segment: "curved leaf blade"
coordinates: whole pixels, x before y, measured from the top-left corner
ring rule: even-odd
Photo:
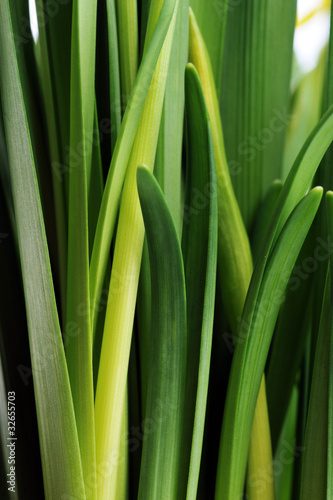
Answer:
[[[193,65],[188,65],[185,72],[186,94],[187,153],[188,159],[182,248],[184,261],[187,299],[187,366],[182,455],[182,477],[188,477],[188,481],[183,480],[178,498],[196,499],[199,477],[206,412],[215,302],[218,229],[217,194],[216,172],[213,146],[208,114],[198,73]]]
[[[215,499],[230,499],[239,498],[243,490],[246,467],[246,455],[243,451],[249,448],[252,424],[255,407],[261,381],[276,320],[289,278],[303,243],[312,223],[319,206],[322,195],[322,188],[314,188],[296,207],[285,225],[277,242],[269,257],[255,302],[251,300],[251,288],[256,288],[256,283],[252,281],[242,317],[238,338],[231,371],[222,430]]]
[[[38,186],[25,110],[23,100],[10,15],[9,1],[0,3],[0,15],[2,27],[0,31],[0,56],[1,62],[0,83],[14,201],[28,321],[29,339],[33,370],[37,415],[40,440],[45,493],[46,499],[61,498],[65,494],[75,496],[80,489],[85,496],[81,461],[71,392],[55,300],[53,285]]]
[[[147,432],[143,445],[138,500],[146,500],[164,498],[173,499],[177,498],[177,490],[180,473],[179,467],[182,449],[182,430],[185,387],[186,351],[186,308],[185,281],[181,251],[173,221],[160,187],[148,169],[139,167],[137,173],[138,191],[144,219],[147,237],[151,270],[152,302],[152,328],[151,367],[149,379],[146,412],[146,421],[149,419],[155,423],[153,432]],[[160,403],[166,406],[170,414],[162,418],[156,419],[156,412]]]
[[[92,314],[91,321],[94,333],[97,317],[98,305],[103,285],[116,218],[122,189],[127,167],[141,114],[148,91],[161,50],[167,34],[177,1],[178,0],[165,0],[152,37],[147,47],[139,69],[135,84],[121,125],[103,195],[100,212],[98,219],[90,266],[90,294]]]

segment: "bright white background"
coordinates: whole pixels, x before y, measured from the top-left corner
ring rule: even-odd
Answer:
[[[329,8],[316,14],[309,20],[296,28],[294,42],[294,49],[298,60],[303,70],[308,71],[312,69],[316,66],[320,52],[327,42],[328,41],[330,24],[330,15]],[[297,9],[298,19],[301,20],[315,9],[325,3],[321,0],[298,0],[298,7]]]

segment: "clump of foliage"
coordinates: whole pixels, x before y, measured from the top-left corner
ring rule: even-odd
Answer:
[[[14,491],[2,480],[0,488],[2,499],[187,500],[203,499],[230,500],[321,500],[333,498],[333,354],[332,315],[333,193],[332,165],[333,115],[333,31],[314,71],[304,75],[294,59],[293,42],[296,20],[296,0],[226,0],[207,2],[200,0],[35,0],[35,4],[24,0],[0,0],[0,249],[1,283],[0,318],[0,404],[1,478],[15,474]],[[16,393],[16,449],[14,469],[9,469],[7,395]],[[32,18],[32,4],[36,6],[36,22]]]

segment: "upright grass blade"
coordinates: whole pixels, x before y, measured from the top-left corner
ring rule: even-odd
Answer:
[[[167,80],[157,153],[155,169],[155,173],[164,194],[173,218],[177,230],[177,234],[181,237],[182,225],[182,154],[183,138],[184,116],[184,104],[185,98],[184,91],[185,85],[184,80],[185,68],[188,57],[188,40],[189,18],[188,14],[189,4],[188,0],[183,0],[179,8],[178,12]]]
[[[209,56],[193,13],[190,9],[189,61],[193,63],[197,70],[201,81],[211,125],[217,175],[219,227],[218,240],[218,266],[219,278],[225,310],[233,332],[237,330],[237,321],[241,315],[252,272],[252,257],[248,238],[233,190],[225,156],[223,134],[216,91]]]
[[[92,339],[90,315],[88,199],[97,164],[92,165],[95,98],[94,84],[97,0],[85,4],[79,0],[74,0],[73,7],[71,73],[70,143],[72,150],[77,150],[79,144],[81,148],[79,158],[70,157],[69,188],[68,239],[68,271],[67,294],[67,325],[74,325],[79,334],[69,338],[66,347],[66,356],[73,398],[87,498],[95,499],[97,494],[93,381],[92,366]]]
[[[331,287],[331,319],[330,317],[331,324],[330,341],[326,348],[330,349],[329,359],[328,388],[328,422],[327,445],[327,499],[332,498],[333,496],[333,478],[331,472],[333,468],[333,342],[332,327],[333,323],[332,312],[332,301],[333,293],[332,288],[333,280],[332,276],[333,272],[333,257],[331,252],[330,265]],[[326,195],[327,218],[328,222],[328,234],[331,242],[333,237],[333,192],[329,191]]]
[[[97,225],[96,234],[90,265],[90,295],[92,315],[91,321],[94,335],[100,297],[107,265],[109,254],[120,198],[128,161],[130,157],[135,136],[145,100],[158,58],[170,24],[177,0],[165,0],[153,34],[146,48],[145,54],[141,63],[134,88],[125,113],[112,159],[111,164],[104,191]]]
[[[251,245],[254,262],[256,261],[256,258],[259,253],[260,247],[263,241],[269,225],[270,220],[274,212],[275,207],[283,186],[282,182],[276,179],[272,184],[268,190],[266,195],[260,207],[257,219],[254,228],[252,236]]]
[[[330,35],[327,55],[325,50],[322,58],[324,60],[319,62],[319,67],[324,66],[326,72],[325,79],[324,92],[322,92],[322,113],[326,112],[329,107],[333,105],[333,26],[332,22],[333,18],[333,5],[331,2],[331,22]],[[319,169],[317,178],[320,183],[326,190],[333,190],[333,178],[331,168],[333,156],[333,148],[330,147],[325,156]]]
[[[52,160],[52,167],[58,179],[59,183],[63,183],[66,196],[66,210],[68,209],[69,161],[69,157],[78,150],[71,151],[70,146],[70,85],[71,63],[71,41],[72,9],[73,1],[61,2],[57,2],[56,15],[48,15],[52,10],[52,6],[47,0],[43,0],[44,12],[46,14],[45,24],[46,35],[48,42],[49,62],[54,90],[55,105],[58,117],[60,138],[59,143],[61,160],[59,164],[54,157]]]
[[[120,79],[119,56],[119,52],[118,33],[115,0],[106,0],[107,14],[108,36],[109,60],[109,69],[110,91],[110,106],[111,128],[111,155],[114,150],[119,132],[121,123],[121,100]]]
[[[171,53],[164,100],[154,171],[156,177],[162,189],[175,224],[179,238],[181,237],[182,225],[182,159],[184,112],[184,76],[188,55],[188,0],[184,0],[181,4],[178,11]],[[147,383],[149,372],[149,359],[151,304],[150,275],[148,249],[145,241],[143,251],[139,287],[137,309],[141,374],[141,380],[143,415],[145,407]]]
[[[318,122],[322,113],[322,99],[325,73],[327,62],[327,52],[325,49],[321,56],[318,64],[310,73],[306,73],[301,79],[296,88],[292,96],[291,113],[292,118],[287,126],[286,138],[281,176],[282,180],[286,178],[296,158],[306,139]],[[311,107],[307,104],[311,102]]]
[[[234,8],[232,0],[215,0],[211,2],[205,2],[201,0],[190,0],[190,5],[193,10],[197,20],[207,48],[211,62],[214,79],[217,91],[217,95],[220,95],[221,76],[226,22],[227,16],[227,12]]]
[[[11,185],[10,176],[10,172],[9,168],[7,148],[5,136],[4,124],[4,120],[1,100],[1,93],[0,95],[0,180],[2,185],[3,191],[3,195],[6,205],[11,226],[13,230],[13,236],[16,240],[17,236],[17,233],[15,229],[16,223],[15,224],[14,205]]]
[[[281,433],[281,437],[275,454],[274,459],[278,465],[277,470],[275,473],[275,482],[276,500],[293,500],[293,487],[295,466],[295,462],[300,454],[296,447],[296,437],[299,400],[299,390],[297,386],[294,386],[292,394],[283,427]]]
[[[333,140],[333,106],[328,110],[308,137],[296,159],[292,168],[285,182],[277,202],[274,213],[271,219],[264,243],[261,247],[258,259],[262,264],[257,266],[254,280],[258,284],[260,280],[265,267],[265,262],[272,246],[278,238],[282,228],[293,209],[296,205],[308,191],[321,160]]]
[[[288,109],[290,76],[293,51],[293,40],[296,12],[296,0],[269,0],[264,3],[260,0],[239,1],[235,6],[229,1],[230,8],[227,17],[220,100],[222,116],[222,121],[225,125],[225,142],[228,162],[234,173],[232,180],[239,205],[247,229],[251,232],[260,203],[268,187],[274,179],[281,177],[282,156],[286,128],[291,118]]]
[[[97,108],[97,104],[95,101],[94,120],[93,124],[92,155],[93,174],[91,176],[88,193],[87,192],[88,202],[88,227],[89,249],[89,256],[91,255],[96,229],[103,192],[104,185],[103,176],[101,150],[99,135],[99,129]]]
[[[120,66],[121,88],[121,99],[123,109],[125,109],[133,88],[138,69],[139,47],[138,22],[137,0],[131,0],[124,2],[121,0],[117,0],[117,21],[119,45],[119,58]]]
[[[187,308],[187,356],[186,389],[182,446],[182,462],[181,475],[183,479],[179,484],[178,498],[197,499],[197,494],[206,412],[214,315],[217,254],[217,232],[218,226],[216,172],[213,147],[208,115],[199,76],[192,64],[186,67],[186,111],[187,133],[187,174],[182,251],[183,249],[186,284]]]
[[[231,182],[225,155],[222,126],[219,112],[218,103],[209,56],[193,13],[190,9],[190,28],[189,59],[193,61],[197,67],[201,80],[211,122],[217,175],[218,199],[218,279],[221,289],[224,308],[234,336],[237,332],[237,326],[242,313],[246,296],[252,273],[252,257],[248,238],[234,193]],[[267,461],[264,463],[251,461],[250,466],[254,464],[260,469],[264,467],[271,468],[271,451],[269,425],[268,420],[263,427],[263,431],[254,436],[251,443],[259,446],[260,452],[254,449],[252,455]],[[267,418],[265,387],[263,383],[256,413],[256,418],[263,423]],[[268,484],[265,492],[267,500],[272,492],[272,486]],[[259,426],[255,426],[254,431],[259,430]],[[249,470],[250,475],[254,472]]]
[[[280,236],[269,256],[258,291],[253,302],[251,293],[256,286],[256,282],[252,280],[247,299],[245,305],[231,371],[222,430],[215,500],[240,498],[244,485],[247,454],[250,442],[251,431],[256,402],[271,340],[276,320],[281,303],[284,299],[285,289],[297,257],[318,209],[322,195],[322,188],[315,188],[300,202],[292,213],[281,232]]]
[[[59,118],[57,111],[54,83],[51,70],[49,45],[47,37],[45,13],[43,0],[36,0],[36,7],[39,29],[39,34],[35,49],[36,59],[41,89],[43,109],[45,114],[48,144],[51,164],[60,164],[61,160],[60,139],[61,141]],[[57,241],[57,254],[58,260],[57,265],[59,276],[60,294],[63,318],[65,318],[66,310],[67,260],[67,220],[64,184],[60,182],[56,170],[51,167],[54,198],[54,205],[56,225]]]
[[[114,471],[117,464],[113,457],[119,448],[120,441],[121,419],[125,392],[136,299],[144,235],[144,230],[136,184],[136,170],[138,164],[144,163],[153,169],[163,102],[167,71],[171,49],[174,29],[178,6],[177,1],[172,19],[148,93],[138,127],[127,171],[122,195],[110,284],[108,305],[106,315],[95,402],[97,446],[97,466],[108,466],[108,472],[98,478],[98,495],[114,499]],[[150,23],[155,23],[166,4],[158,0],[152,4]],[[149,23],[147,33],[153,32],[153,26]]]
[[[305,448],[302,459],[302,470],[300,496],[300,500],[312,499],[327,500],[327,477],[333,472],[327,468],[327,458],[328,446],[328,396],[330,365],[330,352],[332,325],[331,296],[331,289],[330,276],[328,272],[325,290],[315,356],[312,379],[304,445]]]
[[[329,253],[325,239],[317,238],[314,246],[314,235],[315,231],[314,226],[309,233],[299,255],[288,285],[286,299],[281,309],[271,349],[269,362],[267,370],[267,395],[270,418],[273,450],[275,451],[291,395],[292,389],[296,381],[296,377],[301,365],[309,335],[309,326],[311,322],[313,297],[312,288],[319,265],[329,259]]]
[[[264,439],[260,439],[261,436],[270,436],[269,420],[266,397],[265,380],[265,376],[263,376],[261,382],[258,394],[256,409],[254,413],[249,450],[248,463],[248,469],[246,481],[246,490],[248,497],[252,500],[260,499],[265,500],[269,498],[274,500],[275,496],[274,489],[274,478],[272,464],[272,452],[270,440]]]
[[[0,231],[2,235],[0,246],[0,274],[1,278],[0,297],[0,355],[2,362],[2,371],[1,375],[4,379],[6,392],[15,390],[15,398],[17,402],[25,411],[17,411],[15,415],[15,435],[17,442],[15,461],[16,482],[15,489],[18,497],[24,495],[31,498],[39,498],[43,493],[43,483],[34,392],[31,375],[31,366],[28,331],[17,236],[13,236],[16,229],[16,224],[12,225],[5,202],[4,187],[0,181]],[[8,463],[8,451],[7,394],[3,406],[4,419],[0,426],[5,425],[4,439],[5,461],[6,472],[2,478],[7,478],[12,464]],[[14,493],[8,490],[8,483],[3,481],[6,493],[10,496]],[[29,461],[27,462],[25,453],[20,453],[20,450],[29,450]],[[5,494],[0,496],[6,498]],[[29,432],[25,432],[28,427]]]
[[[8,151],[23,278],[28,322],[30,348],[32,363],[43,472],[45,495],[47,499],[60,498],[67,495],[75,496],[80,491],[84,491],[84,487],[80,454],[71,393],[55,301],[43,219],[34,163],[22,95],[8,1],[0,3],[1,28],[0,33],[0,52],[1,68],[0,77],[1,99],[3,104]]]
[[[141,20],[140,31],[140,55],[142,55],[146,36],[146,32],[147,28],[149,13],[150,8],[151,0],[141,0],[140,5],[141,3],[141,9],[140,16]]]
[[[183,413],[184,409],[186,365],[186,304],[184,271],[180,246],[170,212],[157,182],[148,169],[139,168],[137,174],[138,189],[147,235],[152,281],[152,323],[151,370],[149,378],[146,412],[146,435],[143,445],[138,500],[148,500],[166,498],[171,500],[179,498],[177,491],[178,484],[185,479],[181,474],[179,466],[182,452]],[[158,415],[160,403],[168,409],[165,415]]]
[[[282,228],[296,204],[307,191],[322,158],[333,138],[332,128],[333,122],[333,109],[330,108],[307,139],[293,166],[281,192],[264,241],[261,247],[249,290],[243,315],[245,323],[250,327],[253,319],[256,315],[254,308],[249,304],[256,304],[266,266],[268,257],[281,232]],[[217,495],[219,495],[227,477],[231,477],[233,473],[224,472],[228,468],[233,469],[233,459],[230,463],[228,458],[233,457],[231,450],[235,447],[240,455],[240,442],[234,445],[233,440],[225,442],[221,438],[220,447],[220,456],[218,465],[217,490]],[[245,355],[246,347],[249,340],[249,332],[240,325],[236,339],[236,352],[234,358],[241,360]],[[225,415],[223,429],[234,425],[234,410],[230,409]],[[234,368],[232,373],[236,373],[239,368]],[[231,388],[233,383],[231,378],[230,384]],[[237,380],[234,385],[238,387]],[[259,382],[256,389],[259,390]],[[242,398],[247,397],[243,393]]]

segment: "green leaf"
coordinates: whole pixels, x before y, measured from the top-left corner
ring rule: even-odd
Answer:
[[[263,374],[260,385],[255,411],[253,416],[253,420],[248,458],[248,465],[246,483],[246,490],[248,497],[254,500],[264,500],[275,499],[274,488],[274,480],[273,461],[270,434],[270,428],[266,396],[266,390],[265,377]]]
[[[111,457],[119,451],[123,401],[124,402],[132,333],[144,236],[144,229],[137,191],[136,178],[137,165],[144,163],[153,171],[167,73],[178,6],[176,1],[174,13],[148,93],[138,127],[127,171],[122,194],[109,291],[109,296],[105,321],[95,402],[96,422],[96,443],[98,464],[107,464],[110,473],[98,476],[98,495],[113,499],[115,495],[114,471],[117,464]],[[152,6],[150,23],[155,21],[162,6],[160,0],[156,0]]]
[[[39,34],[37,42],[34,48],[35,52],[39,79],[41,88],[43,110],[45,114],[48,146],[51,163],[48,168],[52,173],[52,178],[57,239],[57,267],[59,274],[60,294],[63,318],[65,317],[66,305],[67,263],[67,219],[64,184],[59,179],[57,170],[53,168],[54,162],[59,165],[62,159],[61,154],[60,143],[61,137],[59,119],[55,94],[55,88],[54,81],[52,77],[50,60],[51,58],[47,36],[46,26],[45,7],[43,0],[36,0],[36,6]]]
[[[183,0],[178,12],[172,49],[167,80],[157,153],[155,169],[155,175],[158,180],[164,194],[170,210],[177,230],[177,234],[181,237],[182,225],[182,155],[183,139],[184,117],[184,108],[185,96],[184,92],[185,84],[184,80],[185,68],[188,57],[188,37],[189,19],[188,12],[189,4],[188,0]]]
[[[188,55],[188,0],[184,0],[179,8],[177,17],[166,85],[165,95],[155,162],[154,173],[162,189],[175,224],[179,238],[181,237],[182,225],[182,160],[184,113],[184,76]],[[143,251],[140,275],[137,310],[141,374],[141,380],[143,415],[146,401],[147,380],[149,375],[148,348],[150,344],[150,321],[151,315],[150,310],[151,298],[149,260],[147,245],[145,240]]]
[[[218,238],[218,276],[222,293],[223,302],[227,317],[233,332],[236,331],[238,319],[241,315],[252,272],[252,259],[249,241],[232,185],[225,155],[223,133],[216,91],[209,56],[193,12],[190,10],[189,61],[193,63],[197,70],[201,81],[211,125],[217,175],[219,231]]]
[[[266,195],[260,207],[256,220],[251,240],[251,246],[253,257],[254,262],[255,262],[266,233],[269,226],[270,220],[274,212],[275,207],[283,186],[282,182],[276,179],[272,184],[268,190]]]
[[[330,350],[329,358],[328,387],[328,422],[327,445],[327,499],[332,498],[333,496],[333,478],[331,473],[333,466],[333,340],[332,329],[333,325],[332,310],[332,304],[333,290],[332,292],[333,280],[332,276],[333,270],[333,255],[331,251],[330,258],[331,291],[331,305],[330,303],[331,311],[331,326],[330,341],[325,347]],[[331,243],[333,236],[333,194],[330,190],[326,195],[326,201],[328,225],[328,230],[329,240]]]
[[[128,104],[119,133],[104,191],[97,226],[90,266],[90,294],[92,314],[91,320],[94,334],[98,307],[109,255],[110,248],[122,189],[127,167],[141,114],[149,87],[172,17],[177,0],[165,0],[152,37],[148,45],[139,69],[135,85]]]
[[[216,173],[213,146],[208,114],[198,73],[192,65],[186,67],[186,112],[187,134],[187,153],[188,159],[182,247],[183,251],[186,283],[187,305],[187,355],[186,388],[182,453],[182,478],[188,477],[188,481],[182,480],[177,498],[196,499],[199,477],[206,412],[214,318],[217,252],[217,233],[218,225]]]
[[[59,165],[53,157],[52,159],[52,168],[54,169],[59,181],[64,183],[67,203],[68,203],[69,162],[70,132],[70,87],[71,65],[71,39],[72,17],[72,10],[73,0],[66,2],[57,2],[56,15],[51,15],[47,16],[46,27],[46,35],[48,42],[49,60],[54,88],[55,103],[59,126],[60,139],[61,159]],[[51,10],[51,4],[47,3],[47,0],[43,0],[45,15]]]
[[[249,241],[232,186],[225,155],[223,133],[214,81],[209,56],[194,15],[190,8],[190,25],[189,58],[196,65],[201,80],[211,124],[217,174],[218,204],[218,280],[222,293],[223,304],[232,332],[236,334],[239,320],[242,312],[252,273],[252,259]],[[254,463],[259,470],[263,467],[271,468],[271,452],[270,437],[265,394],[265,388],[263,384],[262,392],[256,412],[256,417],[261,423],[265,422],[263,432],[259,432],[253,437],[251,444],[259,449],[251,449],[251,456],[258,456],[266,462],[250,461],[250,466]],[[270,498],[266,490],[267,500]],[[256,425],[255,430],[260,429]],[[254,471],[250,470],[250,475]]]
[[[318,122],[321,116],[324,78],[326,69],[327,51],[323,51],[318,64],[312,71],[304,75],[298,84],[292,96],[290,113],[292,118],[287,126],[286,138],[281,178],[286,178],[296,158],[306,139]],[[320,178],[317,184],[322,185]],[[311,101],[311,106],[307,105]]]
[[[311,319],[313,296],[309,291],[312,287],[313,276],[302,268],[314,260],[318,268],[320,262],[329,258],[329,254],[323,246],[324,240],[320,240],[313,249],[313,236],[311,230],[301,250],[289,282],[285,301],[281,309],[272,346],[267,373],[267,397],[270,417],[273,451],[276,448],[297,374],[304,354],[309,332],[308,324],[311,324]]]
[[[329,386],[331,334],[332,330],[331,289],[330,276],[328,273],[322,307],[322,311],[316,348],[312,378],[309,405],[308,409],[304,444],[305,448],[302,459],[302,470],[300,496],[300,500],[303,500],[315,498],[319,500],[326,500],[327,482],[327,477],[333,472],[328,469],[327,459],[328,446],[328,388]]]
[[[300,455],[300,451],[296,449],[296,430],[298,413],[299,393],[297,386],[294,386],[286,416],[281,433],[281,437],[274,457],[275,463],[278,464],[276,473],[275,474],[275,482],[276,500],[291,500],[299,497],[293,497],[293,486],[295,471],[295,461]]]
[[[98,123],[97,103],[95,103],[94,120],[94,131],[92,155],[92,164],[93,174],[91,177],[88,194],[88,225],[89,247],[89,255],[91,255],[96,229],[103,192],[104,185],[102,168],[101,147],[98,133],[99,127]]]
[[[249,448],[252,424],[259,389],[278,312],[283,299],[288,280],[300,250],[318,209],[322,195],[322,188],[314,188],[297,206],[286,223],[268,259],[258,290],[256,281],[252,279],[241,322],[235,342],[237,343],[231,370],[222,430],[215,499],[232,500],[239,497],[243,491],[246,467],[247,454]],[[253,290],[257,291],[253,301]]]
[[[5,385],[5,392],[15,390],[15,398],[25,412],[17,411],[15,416],[16,432],[15,432],[19,446],[16,450],[15,463],[17,499],[23,492],[27,497],[36,498],[43,494],[43,485],[37,424],[36,409],[33,386],[26,313],[18,246],[17,233],[14,238],[13,228],[5,201],[4,188],[0,181],[0,227],[1,235],[0,242],[0,273],[1,277],[0,298],[0,353],[2,368],[1,376]],[[4,463],[6,471],[3,477],[10,472],[10,463],[8,463],[8,443],[7,393],[5,396],[4,403],[0,412],[1,419],[0,426],[3,430],[4,458]],[[30,460],[27,462],[25,453],[20,453],[20,450],[29,449]],[[9,495],[8,500],[13,493],[7,489],[8,485],[4,480],[4,490]],[[1,498],[7,498],[6,494],[0,494]],[[13,332],[15,332],[15,342],[13,342]],[[29,432],[25,432],[28,427]]]
[[[296,0],[270,0],[263,3],[261,0],[248,0],[236,3],[229,1],[227,18],[220,99],[222,120],[225,125],[225,141],[227,157],[236,195],[246,227],[251,233],[260,202],[274,179],[281,178],[283,147],[286,128],[291,118],[289,112],[289,92],[296,10]]]
[[[117,24],[115,0],[107,0],[106,3],[107,11],[108,33],[109,63],[110,96],[110,105],[111,129],[111,152],[113,152],[115,147],[121,124],[121,100],[120,79],[119,56],[118,31]]]
[[[121,0],[117,0],[117,18],[119,49],[119,54],[121,85],[121,96],[122,106],[124,110],[131,94],[136,78],[138,67],[139,50],[137,0],[129,0],[125,2]]]
[[[147,427],[143,445],[138,500],[148,500],[160,498],[176,499],[178,482],[185,479],[180,476],[180,462],[182,450],[182,431],[185,390],[186,348],[186,304],[184,271],[180,246],[170,212],[157,182],[147,169],[139,167],[137,173],[138,190],[147,234],[152,281],[152,338],[150,372],[145,420]],[[163,415],[159,414],[162,404],[166,410]]]
[[[190,0],[190,4],[198,21],[199,27],[205,41],[211,62],[214,79],[217,90],[217,96],[220,92],[223,52],[225,36],[225,32],[227,13],[230,9],[229,0],[214,0],[210,2],[205,2],[201,0]]]
[[[41,205],[29,133],[24,107],[8,1],[0,3],[1,31],[0,29],[1,92],[14,202],[28,322],[30,348],[32,363],[42,462],[45,494],[47,499],[60,498],[65,494],[75,496],[80,490],[84,493],[84,487],[79,447],[69,380],[56,307]]]
[[[97,0],[85,4],[78,0],[74,0],[72,23],[70,118],[70,143],[72,150],[77,150],[80,144],[80,154],[76,157],[70,155],[68,229],[68,271],[66,325],[74,326],[80,334],[69,337],[66,347],[66,356],[73,398],[87,498],[95,499],[97,492],[94,401],[92,362],[92,340],[90,312],[88,198],[94,180],[99,163],[92,165],[94,112],[95,108],[95,55]]]

